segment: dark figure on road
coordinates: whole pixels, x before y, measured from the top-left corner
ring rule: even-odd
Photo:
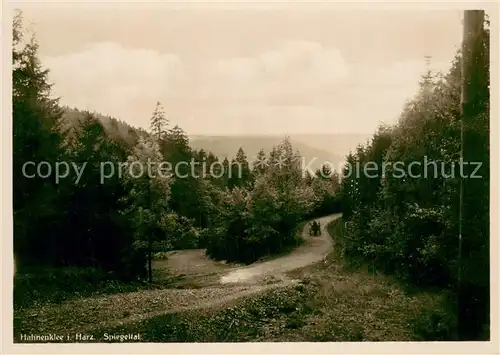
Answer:
[[[316,234],[314,235],[320,235],[321,233],[321,227],[319,222],[316,222]]]
[[[310,229],[310,235],[316,236],[320,234],[320,226],[319,222],[315,221],[314,220],[311,224]]]

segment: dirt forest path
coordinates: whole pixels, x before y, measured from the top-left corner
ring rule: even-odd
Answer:
[[[213,280],[208,287],[181,289],[166,288],[83,298],[67,301],[59,305],[32,308],[24,310],[15,317],[16,328],[24,333],[35,332],[50,332],[64,334],[80,333],[97,329],[110,328],[140,321],[162,315],[187,310],[199,309],[222,305],[240,298],[250,296],[274,288],[288,286],[297,282],[284,274],[322,260],[333,250],[333,243],[326,228],[329,222],[340,217],[340,213],[316,219],[321,225],[321,234],[317,236],[309,236],[309,221],[304,227],[302,232],[305,242],[289,254],[270,260],[258,262],[248,266],[224,266],[212,275]],[[189,259],[193,259],[194,251],[181,251],[176,254],[179,262],[184,261],[184,267],[194,268],[189,273],[194,277],[199,271],[204,278],[203,270],[210,261],[199,255],[200,263],[190,263]],[[188,259],[182,260],[184,254]]]
[[[287,255],[278,258],[273,260],[255,263],[249,266],[230,271],[221,277],[220,281],[222,284],[235,283],[246,283],[259,280],[268,276],[280,279],[285,278],[284,273],[309,265],[322,260],[332,251],[333,247],[332,240],[326,228],[329,222],[341,215],[331,215],[316,219],[321,224],[321,234],[317,236],[310,236],[308,232],[310,222],[305,225],[302,234],[305,240],[305,243]]]

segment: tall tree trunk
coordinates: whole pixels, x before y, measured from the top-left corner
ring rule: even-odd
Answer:
[[[480,259],[482,255],[478,252],[486,241],[481,238],[472,227],[478,202],[478,196],[473,196],[477,191],[478,183],[484,183],[484,181],[477,182],[462,176],[460,180],[460,195],[458,265],[458,335],[460,340],[477,340],[481,335],[481,329],[489,314],[489,309],[487,305],[489,298],[489,288],[487,284],[490,276],[485,277],[484,273],[489,274],[488,262]],[[461,158],[463,162],[474,162],[482,158],[481,153],[475,145],[473,134],[471,130],[475,118],[485,108],[481,106],[479,94],[483,91],[485,85],[483,72],[483,36],[484,10],[465,10],[463,24],[461,101]],[[472,171],[465,164],[464,171],[464,176],[468,176]]]

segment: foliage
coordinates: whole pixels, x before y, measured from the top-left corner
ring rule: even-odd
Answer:
[[[232,184],[231,188],[225,191],[222,201],[219,205],[220,215],[214,219],[214,228],[206,237],[207,254],[217,259],[250,263],[265,255],[277,253],[301,242],[297,238],[298,229],[302,221],[308,216],[321,199],[326,199],[330,196],[326,191],[315,189],[306,182],[300,170],[300,166],[296,163],[298,154],[293,152],[290,141],[285,139],[281,144],[273,149],[268,158],[269,164],[254,166],[254,176],[250,178],[243,174],[242,185]],[[236,156],[247,169],[248,164],[244,164],[244,154],[241,148]],[[248,169],[246,175],[251,173]]]
[[[369,144],[359,147],[346,158],[350,165],[345,167],[341,190],[346,231],[343,246],[343,253],[352,259],[362,260],[415,285],[440,287],[458,292],[468,313],[468,320],[463,322],[468,329],[467,339],[484,338],[483,323],[488,322],[489,286],[489,105],[489,87],[487,55],[489,36],[488,30],[483,30],[484,51],[476,63],[475,116],[464,127],[464,161],[482,163],[476,174],[483,178],[464,178],[463,250],[461,262],[463,290],[457,290],[458,274],[459,191],[460,185],[459,165],[461,143],[460,110],[461,53],[457,55],[447,75],[428,73],[423,77],[420,90],[412,101],[407,103],[397,124],[392,127],[381,127]],[[370,177],[362,171],[374,162],[377,169],[369,171]],[[466,167],[465,172],[470,175],[473,169]],[[361,175],[354,174],[358,165]],[[451,172],[455,164],[455,175]]]
[[[101,161],[116,164],[126,157],[128,149],[119,139],[111,138],[91,113],[82,113],[81,119],[69,130],[61,122],[62,112],[57,100],[51,98],[50,85],[47,81],[48,71],[43,69],[37,55],[38,45],[33,36],[28,43],[23,43],[22,17],[20,13],[15,17],[13,31],[13,91],[14,219],[14,251],[18,266],[85,267],[99,268],[113,272],[111,278],[134,278],[143,266],[129,268],[128,264],[137,257],[130,252],[133,239],[129,222],[120,212],[124,207],[122,201],[127,192],[122,180],[116,173],[103,184],[100,180]],[[38,174],[28,179],[23,173],[24,163],[38,164],[43,163],[55,169],[57,162],[64,162],[82,171],[78,179],[72,176],[56,180],[53,173],[44,179]]]

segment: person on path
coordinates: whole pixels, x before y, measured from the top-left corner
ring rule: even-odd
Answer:
[[[319,222],[316,222],[316,235],[320,235],[321,233],[321,227]]]

